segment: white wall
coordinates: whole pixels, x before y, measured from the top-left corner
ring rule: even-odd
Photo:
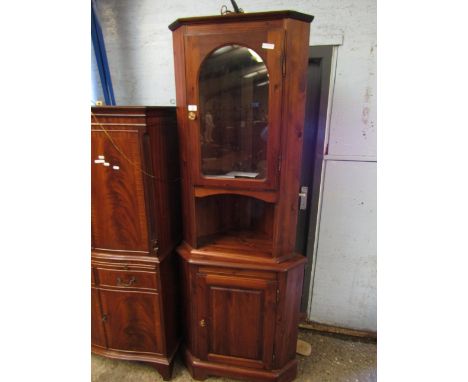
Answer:
[[[309,318],[314,321],[356,329],[376,330],[376,181],[376,164],[371,162],[337,161],[326,161],[324,171],[323,198],[320,219],[319,238],[315,266]]]
[[[376,268],[375,232],[376,80],[376,0],[303,0],[281,1],[274,0],[250,1],[239,0],[237,4],[247,12],[290,9],[315,15],[311,30],[310,45],[338,45],[329,128],[328,149],[325,166],[323,196],[318,242],[309,317],[320,322],[358,329],[376,330],[376,292],[375,288]],[[97,0],[117,104],[124,105],[170,105],[175,103],[175,92],[171,33],[166,26],[179,17],[219,14],[221,4],[230,4],[230,1],[200,0],[192,2],[178,0]],[[367,209],[351,203],[359,194]]]

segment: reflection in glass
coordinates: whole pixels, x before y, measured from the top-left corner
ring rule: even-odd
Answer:
[[[200,120],[201,166],[203,175],[211,177],[224,178],[241,178],[262,179],[266,178],[266,154],[268,131],[268,104],[269,78],[267,69],[261,57],[251,49],[236,45],[228,45],[217,49],[205,59],[201,66],[199,80]]]

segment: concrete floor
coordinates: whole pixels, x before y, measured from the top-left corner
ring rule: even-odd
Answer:
[[[307,330],[300,330],[298,337],[312,344],[312,355],[308,357],[298,356],[298,375],[295,381],[312,382],[373,382],[377,380],[377,368],[376,344],[372,342],[349,337],[330,335]],[[92,382],[150,382],[163,381],[158,373],[151,367],[138,363],[112,360],[92,355]],[[172,381],[193,381],[188,372],[182,365],[180,361],[176,361]],[[206,382],[233,382],[234,380],[226,378],[213,378],[207,378]]]

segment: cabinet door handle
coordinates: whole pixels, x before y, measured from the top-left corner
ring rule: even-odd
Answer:
[[[107,314],[103,314],[102,318],[102,322],[107,322],[108,317]]]
[[[120,277],[118,277],[117,280],[117,285],[120,286],[128,287],[133,285],[136,281],[136,279],[135,277],[131,277],[129,281],[127,282],[122,281]]]
[[[307,207],[308,187],[304,186],[301,187],[301,192],[299,193],[300,203],[300,210],[306,210],[307,208]]]
[[[199,323],[200,325],[200,327],[206,327],[206,321],[205,319],[201,319]]]

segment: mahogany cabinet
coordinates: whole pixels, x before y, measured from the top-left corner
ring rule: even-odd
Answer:
[[[173,35],[178,125],[181,151],[183,226],[183,242],[177,249],[182,272],[184,333],[184,359],[194,378],[203,379],[210,375],[225,376],[258,381],[289,381],[295,378],[297,367],[295,352],[305,258],[294,251],[295,242],[304,118],[309,32],[312,16],[292,11],[236,14],[179,19],[170,25]]]
[[[146,362],[154,366],[165,379],[169,379],[172,372],[174,357],[179,345],[181,331],[178,324],[178,284],[177,265],[174,250],[181,238],[179,157],[175,107],[92,107],[91,123],[92,246],[91,250],[92,284],[91,300],[92,306],[92,351],[97,354],[113,358]]]

